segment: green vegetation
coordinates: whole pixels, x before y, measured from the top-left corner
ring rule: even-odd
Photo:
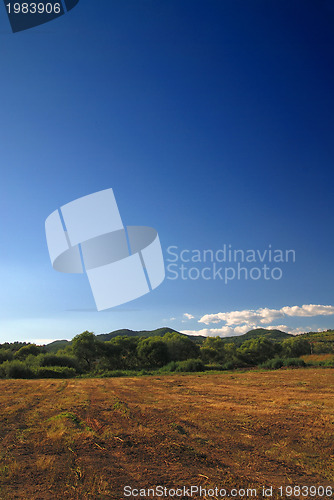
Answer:
[[[274,329],[270,330],[262,328],[251,330],[245,334],[241,336],[227,337],[228,342],[232,342],[238,344],[242,343],[246,340],[257,338],[261,336],[273,341],[281,341],[285,339],[294,338],[294,336],[285,332],[278,330]]]
[[[87,331],[75,336],[71,342],[60,341],[57,352],[54,347],[49,351],[46,346],[41,347],[34,344],[18,343],[0,345],[0,378],[69,378],[78,376],[83,377],[108,377],[131,376],[159,373],[182,372],[200,372],[206,370],[231,370],[241,368],[279,369],[289,367],[314,366],[334,367],[334,331],[317,332],[294,336],[275,330],[257,329],[239,337],[237,342],[234,338],[207,337],[200,341],[167,328],[162,328],[151,332],[142,332],[148,335],[139,335],[140,332],[132,332],[132,335],[125,335],[131,330],[119,330],[121,335],[108,334],[95,336],[92,332]],[[318,357],[320,352],[325,358]]]

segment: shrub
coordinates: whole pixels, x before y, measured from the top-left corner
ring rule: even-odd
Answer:
[[[205,364],[205,370],[208,371],[219,371],[223,370],[223,368],[221,364],[216,363],[212,363],[210,364]]]
[[[284,364],[284,361],[280,358],[272,358],[274,359],[270,359],[260,365],[260,368],[268,369],[272,369],[273,370],[281,368]]]
[[[98,376],[99,377],[104,378],[115,377],[119,377],[134,376],[138,375],[138,372],[137,371],[125,370],[106,370],[97,374]]]
[[[299,337],[294,337],[296,338],[288,339],[284,340],[281,344],[282,350],[282,355],[287,358],[295,358],[299,356],[306,355],[311,353],[311,349],[310,344],[305,338]]]
[[[3,366],[1,364],[0,366],[0,379],[6,378],[6,372]]]
[[[166,364],[169,359],[169,355],[168,350],[166,343],[159,338],[155,337],[148,338],[144,338],[139,341],[137,349],[137,353],[142,365],[146,368],[157,368],[161,367]]]
[[[29,344],[22,347],[17,351],[15,352],[14,357],[19,360],[25,360],[27,356],[31,355],[36,356],[41,353],[43,349],[35,344]]]
[[[139,376],[146,375],[153,375],[154,373],[154,371],[146,370],[147,369],[143,369],[137,372],[138,377]]]
[[[166,372],[174,372],[176,369],[179,363],[180,362],[172,361],[171,362],[167,364],[160,368],[159,372],[165,373]]]
[[[3,363],[5,361],[14,359],[13,358],[13,352],[9,349],[0,349],[0,363]]]
[[[71,378],[75,376],[76,375],[76,371],[74,368],[65,366],[51,366],[47,367],[38,367],[35,369],[35,373],[36,377],[41,378]]]
[[[166,344],[168,351],[168,358],[172,361],[181,361],[192,358],[197,358],[199,355],[200,349],[198,345],[194,343],[191,339],[185,336],[175,332],[168,332],[162,337],[162,341]]]
[[[78,361],[75,357],[63,355],[62,356],[49,353],[51,354],[46,354],[41,356],[39,363],[41,367],[56,367],[54,366],[62,367],[66,367],[73,368],[76,372],[80,371],[79,369],[79,365]]]
[[[223,370],[232,370],[236,367],[234,362],[233,361],[229,361],[225,363],[224,363],[221,368]]]
[[[25,363],[21,361],[15,360],[13,361],[5,361],[1,366],[7,378],[27,379],[34,378],[34,373],[32,369]]]
[[[203,362],[199,359],[190,359],[186,360],[177,362],[177,366],[175,370],[175,372],[201,372],[205,370],[205,367]]]
[[[289,367],[302,367],[306,366],[306,364],[304,360],[300,358],[287,358],[285,359],[284,360],[284,366]]]
[[[275,343],[264,337],[260,337],[258,338],[250,339],[243,342],[240,347],[238,347],[236,352],[238,359],[242,362],[247,365],[257,365],[264,362],[269,359],[273,358],[277,353],[277,346]]]

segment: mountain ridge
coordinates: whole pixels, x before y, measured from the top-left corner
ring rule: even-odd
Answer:
[[[194,343],[202,343],[207,337],[199,335],[200,336],[185,334],[169,327],[162,327],[154,330],[139,330],[139,331],[127,329],[121,329],[106,333],[96,335],[97,339],[103,342],[109,341],[118,336],[141,337],[146,337],[163,336],[167,333],[176,333],[191,339]],[[273,329],[258,328],[249,331],[244,334],[239,336],[221,337],[225,342],[241,343],[247,340],[263,336],[271,340],[278,341],[294,337],[293,335],[279,330]],[[65,340],[57,340],[44,346],[48,352],[55,352],[71,344],[71,341]]]

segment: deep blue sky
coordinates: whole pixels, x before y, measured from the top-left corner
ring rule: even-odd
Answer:
[[[1,214],[0,219],[0,341],[69,338],[87,329],[99,334],[119,328],[150,329],[165,325],[193,332],[207,326],[197,321],[205,314],[311,305],[333,305],[333,213],[334,107],[333,86],[334,64],[334,9],[332,1],[202,0],[98,0],[80,0],[78,6],[65,16],[36,28],[12,35],[4,6],[0,6],[1,110],[0,123]],[[153,226],[158,230],[165,257],[170,244],[183,249],[220,249],[224,243],[240,249],[295,249],[297,262],[284,264],[282,280],[232,281],[227,285],[218,280],[167,280],[153,292],[121,307],[97,314],[86,276],[59,274],[51,268],[43,226],[47,216],[58,207],[81,196],[112,186],[125,224]],[[333,327],[333,316],[298,315],[267,323],[304,329]],[[195,316],[187,321],[184,313]],[[216,329],[226,323],[208,326]]]

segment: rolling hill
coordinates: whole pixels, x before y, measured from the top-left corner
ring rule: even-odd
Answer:
[[[171,328],[163,327],[150,331],[143,330],[141,331],[136,331],[128,329],[121,329],[108,333],[96,335],[97,339],[103,342],[109,341],[118,336],[139,337],[144,337],[163,336],[167,333],[170,332],[185,336],[189,338],[196,343],[202,343],[207,338],[204,336],[196,336],[183,334]],[[281,341],[285,339],[293,337],[293,335],[277,330],[266,329],[259,328],[250,331],[240,336],[224,337],[223,340],[227,342],[231,342],[239,344],[247,340],[263,336],[274,341]],[[46,352],[56,352],[60,349],[62,349],[71,344],[71,341],[63,340],[57,340],[45,346]]]
[[[270,329],[258,328],[259,329],[254,329],[240,336],[227,337],[226,336],[224,340],[235,343],[240,344],[245,341],[248,340],[260,337],[265,337],[270,340],[274,341],[279,342],[286,339],[294,337],[293,335],[279,330],[274,329]]]

